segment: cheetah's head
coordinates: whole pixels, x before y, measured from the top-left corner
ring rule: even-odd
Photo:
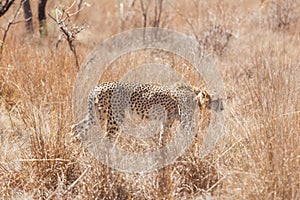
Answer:
[[[197,99],[198,105],[200,109],[200,110],[207,109],[211,109],[217,112],[220,112],[224,110],[224,108],[223,104],[222,99],[218,98],[214,99],[209,95],[207,91],[203,90],[197,93]]]

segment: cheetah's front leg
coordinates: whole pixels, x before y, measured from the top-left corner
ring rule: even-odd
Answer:
[[[71,130],[74,135],[73,137],[76,139],[82,140],[87,134],[88,130],[90,129],[91,123],[89,116],[90,115],[86,115],[86,117],[78,123],[71,126]]]

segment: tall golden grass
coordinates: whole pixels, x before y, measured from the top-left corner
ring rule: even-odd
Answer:
[[[300,12],[299,3],[292,1],[254,1],[248,0],[236,2],[223,0],[187,4],[186,1],[164,1],[161,26],[175,29],[197,37],[202,45],[206,30],[211,33],[216,24],[222,30],[227,30],[233,35],[221,52],[215,52],[213,46],[222,44],[217,41],[224,39],[222,35],[215,34],[210,35],[208,48],[214,55],[216,67],[222,75],[228,97],[225,110],[226,122],[224,129],[225,134],[218,142],[215,149],[204,159],[200,159],[195,153],[201,146],[201,141],[195,141],[190,149],[173,164],[165,168],[163,172],[159,170],[143,174],[131,174],[121,173],[103,165],[98,161],[78,142],[71,140],[70,126],[75,123],[72,114],[72,93],[77,71],[74,58],[66,43],[61,43],[59,47],[55,47],[57,31],[54,23],[49,22],[49,37],[41,39],[36,36],[24,39],[24,24],[17,24],[12,27],[5,42],[0,67],[0,120],[0,195],[5,199],[127,199],[202,199],[206,198],[219,199],[300,199],[300,193],[300,46]],[[92,7],[84,9],[75,23],[80,23],[85,18],[91,27],[80,35],[76,44],[80,63],[97,43],[120,31],[143,26],[139,1],[135,1],[134,7],[128,14],[127,20],[121,23],[118,17],[118,4],[113,1],[91,1]],[[135,56],[135,61],[124,59],[129,65],[133,62],[139,63],[141,56]],[[190,76],[190,81],[197,85],[197,77]],[[53,2],[47,6],[50,13],[54,7]],[[7,16],[0,19],[1,24],[7,23]],[[149,26],[154,13],[149,13]],[[183,61],[176,60],[175,66],[181,65]],[[113,72],[108,71],[105,80],[109,78]]]

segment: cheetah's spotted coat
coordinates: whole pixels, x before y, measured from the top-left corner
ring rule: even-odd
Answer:
[[[109,82],[105,83],[102,83],[92,89],[88,97],[88,115],[79,123],[73,126],[73,131],[80,136],[84,136],[92,124],[95,124],[95,119],[99,120],[101,126],[108,136],[116,134],[120,129],[120,127],[124,121],[126,109],[133,113],[134,113],[143,120],[161,120],[163,127],[163,132],[168,130],[171,127],[175,120],[189,122],[193,113],[197,107],[201,109],[214,107],[212,108],[216,110],[223,110],[222,102],[218,99],[213,101],[210,96],[206,91],[202,91],[197,88],[185,85],[178,85],[173,87],[161,86],[150,84],[116,82],[115,82]]]

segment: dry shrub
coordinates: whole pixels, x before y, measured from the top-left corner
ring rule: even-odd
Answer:
[[[71,85],[75,74],[67,57],[59,56],[47,47],[39,44],[20,43],[6,46],[6,53],[0,62],[9,67],[1,70],[6,71],[2,77],[3,93],[2,98],[11,106],[10,113],[18,113],[23,123],[22,125],[12,127],[12,130],[18,130],[20,137],[9,140],[21,146],[12,160],[6,151],[4,154],[8,165],[14,161],[20,164],[10,168],[3,165],[1,172],[2,177],[7,180],[1,188],[1,194],[5,194],[22,198],[22,195],[45,198],[58,186],[58,177],[65,176],[66,186],[76,179],[76,174],[80,172],[74,160],[74,149],[70,146],[66,144],[66,135],[71,119],[71,109],[70,105],[71,99]],[[4,138],[11,138],[14,134],[7,132],[0,134]]]
[[[267,33],[266,37],[271,40],[277,42],[269,43],[264,43],[265,38],[253,38],[252,45],[248,51],[240,51],[239,56],[249,55],[249,57],[243,61],[236,59],[241,70],[236,78],[240,79],[238,80],[231,89],[233,98],[228,101],[229,109],[228,122],[228,131],[231,131],[232,138],[228,138],[220,144],[226,141],[230,148],[223,150],[227,153],[222,157],[224,170],[220,170],[227,176],[222,185],[226,191],[222,196],[229,198],[234,197],[238,199],[260,198],[267,199],[296,199],[300,196],[296,188],[299,187],[299,158],[296,156],[300,154],[299,141],[299,92],[297,92],[299,87],[299,63],[295,58],[295,49],[284,47],[282,37],[272,33]],[[287,39],[291,36],[283,36]]]
[[[287,0],[270,0],[272,1],[267,1],[263,3],[263,12],[265,12],[265,24],[272,29],[278,31],[280,31],[299,30],[300,20],[299,13],[300,5],[299,1]]]
[[[222,56],[224,51],[228,45],[228,44],[230,40],[233,35],[232,34],[229,30],[223,28],[219,25],[215,25],[215,26],[205,31],[203,39],[200,43],[206,51],[215,53],[216,54]]]
[[[175,3],[170,1],[168,2],[171,6],[177,13],[177,18],[174,25],[178,19],[182,23],[187,25],[178,28],[185,28],[184,31],[189,33],[193,35],[203,50],[210,54],[216,55],[221,57],[229,46],[229,42],[234,38],[233,29],[237,25],[237,21],[239,20],[238,16],[230,15],[228,14],[237,12],[237,8],[238,6],[234,3],[230,3],[226,1],[208,1],[210,2],[193,1],[189,4],[182,5],[181,2]],[[177,27],[174,28],[177,30]]]
[[[300,145],[299,134],[299,108],[299,93],[296,85],[297,77],[294,75],[300,72],[297,69],[297,64],[289,59],[285,60],[281,59],[285,57],[284,52],[278,52],[270,50],[264,50],[255,58],[254,63],[256,77],[255,78],[256,84],[252,86],[251,90],[256,91],[252,93],[254,101],[254,108],[258,109],[260,113],[253,116],[253,121],[257,124],[253,128],[251,136],[249,136],[249,140],[248,148],[251,149],[250,155],[255,163],[249,163],[255,170],[258,176],[257,183],[262,186],[261,195],[265,198],[280,198],[294,199],[298,195],[297,189],[299,185],[296,180],[299,179],[299,158],[296,157],[300,152],[299,143]]]

